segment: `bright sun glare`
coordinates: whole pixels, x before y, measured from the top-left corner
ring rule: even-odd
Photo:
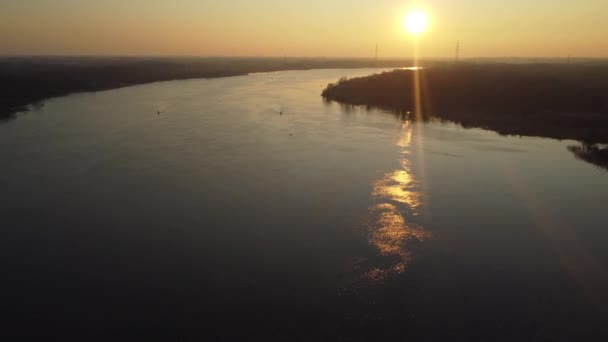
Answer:
[[[413,10],[407,14],[403,21],[404,27],[406,31],[415,36],[422,34],[427,29],[428,25],[428,19],[427,15],[423,12],[419,10]]]

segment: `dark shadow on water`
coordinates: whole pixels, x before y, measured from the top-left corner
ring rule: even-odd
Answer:
[[[455,123],[466,129],[480,128],[497,132],[500,136],[528,136],[551,137],[553,129],[539,122],[530,124],[524,120],[511,121],[513,120],[493,122],[489,120],[482,124],[476,120],[468,119],[459,120],[455,119],[450,119],[440,116],[423,115],[418,118],[410,111],[405,109],[393,110],[382,107],[368,106],[347,104],[336,102],[345,114],[352,114],[358,109],[363,109],[371,112],[379,109],[393,115],[399,120],[405,122],[427,122],[436,121],[444,123]],[[606,144],[593,141],[581,142],[580,145],[572,145],[568,146],[568,150],[574,154],[577,159],[597,166],[604,169],[608,170],[608,148]],[[328,106],[331,104],[331,100],[324,99]],[[594,128],[599,132],[605,129],[601,127]],[[560,128],[555,128],[555,130],[560,130]]]
[[[576,140],[584,143],[584,147],[573,147],[569,149],[581,160],[606,168],[607,163],[606,150],[595,146],[599,143],[608,143],[608,97],[604,96],[608,85],[608,63],[567,65],[559,64],[485,64],[463,63],[440,65],[419,70],[398,70],[364,77],[348,79],[342,78],[335,83],[329,84],[322,94],[325,99],[338,102],[349,112],[353,112],[352,106],[380,109],[394,114],[401,120],[423,121],[437,120],[456,123],[465,128],[479,128],[494,131],[501,135],[543,137],[561,140]],[[416,88],[420,94],[418,100],[421,106],[415,116]]]
[[[0,124],[6,123],[16,119],[16,114],[14,113],[7,113],[5,114],[0,116]]]
[[[606,170],[608,170],[608,149],[605,145],[595,144],[581,143],[581,145],[572,145],[567,148],[579,159],[597,166]]]

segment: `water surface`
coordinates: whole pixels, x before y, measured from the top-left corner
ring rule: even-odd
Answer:
[[[273,339],[422,339],[515,340],[577,338],[598,339],[606,316],[608,248],[608,172],[575,158],[567,148],[577,142],[535,138],[503,137],[493,132],[439,122],[410,122],[383,111],[322,102],[321,88],[343,76],[362,76],[378,71],[369,69],[279,72],[221,79],[166,82],[95,93],[78,94],[47,101],[43,107],[0,125],[0,216],[0,256],[3,272],[4,311],[12,327],[43,336],[61,336],[65,339],[123,337],[143,337],[182,340],[263,336]]]

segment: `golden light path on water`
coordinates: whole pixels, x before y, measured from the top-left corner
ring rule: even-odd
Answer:
[[[368,230],[370,244],[379,251],[381,257],[386,259],[380,267],[376,267],[365,273],[364,278],[373,281],[380,281],[389,275],[404,272],[411,257],[411,251],[408,247],[411,243],[426,240],[431,236],[427,230],[413,222],[413,218],[419,216],[428,197],[421,193],[421,184],[425,179],[418,180],[413,174],[410,155],[413,151],[412,142],[414,129],[419,129],[420,125],[412,123],[411,117],[403,123],[401,132],[396,144],[403,149],[400,162],[401,168],[388,174],[382,179],[373,183],[372,188],[372,194],[377,203],[369,209],[371,220]],[[423,68],[419,64],[418,40],[413,38],[413,67],[402,68],[414,72],[413,84],[414,98],[413,111],[414,122],[418,123],[422,121],[422,94],[420,74]],[[412,11],[405,19],[406,26],[411,35],[417,38],[426,30],[428,21],[423,11]],[[424,161],[422,153],[419,153],[420,173],[424,177]],[[418,140],[417,144],[418,148],[422,148],[422,140]]]
[[[430,238],[430,234],[421,226],[413,222],[412,218],[419,215],[423,206],[424,197],[421,193],[421,184],[413,175],[411,163],[409,157],[412,150],[412,143],[413,124],[407,120],[402,127],[402,133],[395,143],[402,148],[400,168],[387,174],[383,178],[372,183],[372,195],[375,203],[369,209],[370,220],[368,226],[368,238],[370,245],[376,249],[383,260],[380,266],[375,267],[365,273],[362,278],[373,281],[379,281],[392,274],[397,274],[405,271],[412,254],[408,247],[411,243],[423,241]]]

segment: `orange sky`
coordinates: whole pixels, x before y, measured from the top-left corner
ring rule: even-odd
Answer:
[[[373,57],[376,42],[380,47],[380,57],[402,57],[411,55],[411,38],[402,31],[401,20],[412,6],[425,10],[431,18],[430,30],[420,38],[420,54],[425,57],[453,57],[456,39],[461,41],[463,57],[529,56],[534,57],[608,57],[608,0],[510,0],[432,0],[419,2],[386,0],[279,0],[181,0],[177,1],[159,0],[30,0],[24,1],[0,0],[0,54],[121,55],[286,56]]]

